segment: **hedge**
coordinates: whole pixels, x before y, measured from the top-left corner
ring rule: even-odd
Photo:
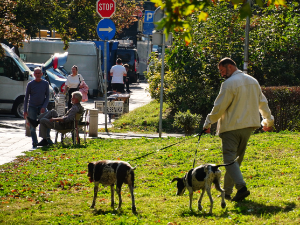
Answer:
[[[300,86],[293,87],[281,86],[277,86],[275,87],[262,87],[262,91],[268,100],[268,104],[270,108],[271,112],[274,117],[275,121],[275,131],[277,132],[285,130],[294,131],[300,131]]]

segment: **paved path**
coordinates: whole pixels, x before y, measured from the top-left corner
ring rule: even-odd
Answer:
[[[13,161],[18,156],[24,154],[23,152],[33,150],[32,148],[31,137],[25,137],[25,123],[24,119],[17,118],[12,115],[8,114],[1,113],[0,116],[0,165]],[[129,110],[130,111],[149,103],[151,99],[150,95],[147,90],[149,84],[145,83],[141,83],[139,84],[132,84],[130,88],[132,92],[130,95]],[[126,139],[143,137],[154,138],[158,137],[158,134],[147,134],[123,133],[124,134],[116,133],[98,133],[98,138],[126,138]],[[89,101],[81,104],[87,109],[94,109],[94,101],[104,100],[101,98],[95,98],[93,99],[89,99]],[[98,119],[98,128],[105,128],[105,118],[104,114],[99,114]],[[181,136],[183,135],[172,134],[164,135],[162,137],[171,136]],[[56,133],[51,132],[51,137],[53,141]],[[111,128],[111,123],[106,126]],[[37,133],[38,135],[38,128]]]

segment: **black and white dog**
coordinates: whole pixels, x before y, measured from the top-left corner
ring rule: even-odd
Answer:
[[[131,193],[132,203],[132,212],[135,213],[136,211],[134,196],[133,190],[134,186],[134,172],[135,168],[131,167],[129,163],[122,161],[116,161],[104,160],[102,161],[92,162],[88,164],[88,175],[90,182],[94,182],[94,195],[93,202],[90,208],[94,208],[96,201],[99,183],[100,183],[104,186],[111,186],[111,207],[114,208],[114,186],[116,183],[116,190],[119,197],[119,204],[118,209],[120,209],[122,203],[121,192],[121,188],[123,183],[128,184]]]
[[[198,202],[198,210],[202,210],[201,204],[203,196],[206,191],[210,199],[211,204],[209,213],[212,213],[213,204],[213,200],[211,194],[211,186],[213,182],[217,190],[221,192],[222,201],[221,203],[221,207],[224,208],[226,207],[225,198],[225,194],[224,190],[220,186],[220,182],[221,172],[218,168],[222,166],[227,166],[231,165],[237,161],[238,156],[234,161],[228,164],[214,165],[216,164],[205,164],[190,170],[183,178],[174,178],[171,182],[177,181],[177,195],[182,196],[187,188],[189,192],[189,200],[190,198],[189,206],[192,211],[192,204],[193,192],[201,189],[202,191],[201,195]]]

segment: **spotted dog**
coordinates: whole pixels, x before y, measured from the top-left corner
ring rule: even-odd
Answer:
[[[96,201],[99,183],[100,183],[104,186],[111,186],[111,207],[114,208],[114,186],[116,183],[116,190],[119,197],[119,204],[118,209],[120,209],[122,204],[121,193],[121,188],[123,183],[128,184],[131,193],[132,203],[132,210],[134,214],[136,211],[134,196],[133,190],[134,186],[134,172],[135,168],[132,168],[130,164],[126,162],[122,161],[116,161],[104,160],[102,161],[92,162],[88,164],[88,175],[90,182],[94,182],[94,193],[93,202],[90,208],[94,208]]]
[[[202,191],[201,195],[198,202],[198,210],[202,210],[201,204],[203,196],[206,191],[210,199],[211,204],[209,213],[212,213],[213,204],[213,200],[211,194],[211,186],[213,182],[217,190],[221,192],[222,201],[221,203],[221,207],[224,208],[226,207],[225,198],[225,194],[224,190],[220,186],[220,182],[221,172],[218,168],[222,166],[227,166],[231,165],[237,161],[238,156],[234,161],[228,164],[214,165],[216,164],[205,164],[198,167],[189,171],[183,178],[174,178],[171,182],[177,181],[177,195],[182,196],[187,188],[189,192],[189,206],[192,211],[192,204],[193,192],[201,189]]]

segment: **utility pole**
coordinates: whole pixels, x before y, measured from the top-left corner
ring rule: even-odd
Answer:
[[[249,57],[249,38],[250,22],[250,18],[248,15],[246,19],[245,35],[245,39],[244,54],[244,65],[243,72],[246,73],[247,73],[248,69]],[[250,5],[251,8],[251,0],[248,0],[248,2]]]

